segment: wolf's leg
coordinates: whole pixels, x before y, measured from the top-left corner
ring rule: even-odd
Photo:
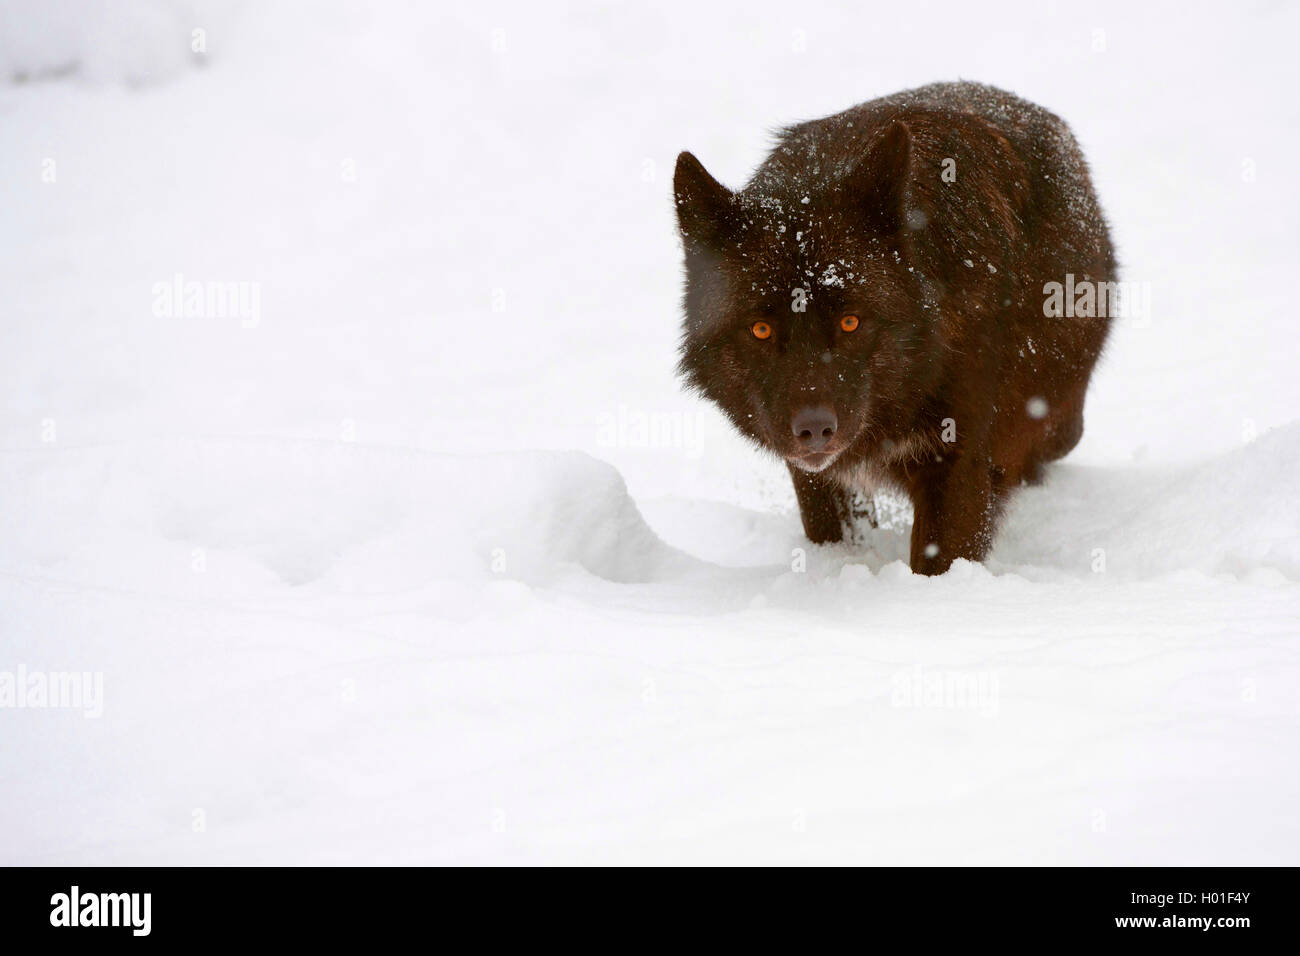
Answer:
[[[833,481],[819,474],[808,473],[791,465],[789,469],[793,482],[805,533],[812,542],[818,544],[842,541],[844,533],[844,524],[849,515],[849,503],[845,492]]]
[[[991,544],[997,507],[993,492],[992,474],[987,455],[982,452],[940,464],[915,475],[909,489],[914,509],[914,522],[911,541],[910,566],[915,573],[930,575],[944,573],[956,558],[981,561]]]
[[[1031,452],[1023,467],[1021,478],[1026,484],[1039,484],[1043,479],[1043,465],[1065,456],[1077,445],[1083,434],[1083,420],[1081,411],[1073,411],[1067,415],[1053,420],[1048,425],[1044,438]]]

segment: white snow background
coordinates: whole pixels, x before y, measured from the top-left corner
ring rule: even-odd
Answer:
[[[0,7],[0,671],[102,673],[102,717],[71,708],[0,708],[0,863],[871,863],[1296,864],[1300,845],[1300,532],[1297,313],[1300,8],[1292,4],[955,4],[97,3],[7,0]],[[741,186],[781,125],[937,79],[996,83],[1059,112],[1084,144],[1128,279],[1150,284],[1151,317],[1119,322],[1090,394],[1084,441],[1040,486],[1017,494],[990,560],[926,580],[905,568],[906,514],[858,545],[814,548],[804,540],[783,466],[756,453],[674,380],[681,270],[669,185],[676,152],[690,148],[722,182]],[[183,281],[257,283],[256,317],[156,315],[154,285]]]

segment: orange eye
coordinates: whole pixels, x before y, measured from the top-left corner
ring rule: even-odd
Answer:
[[[844,332],[853,332],[859,327],[859,319],[857,315],[850,314],[842,317],[840,323],[841,327]]]
[[[763,321],[759,321],[754,323],[751,327],[752,334],[758,339],[765,340],[771,337],[773,330],[769,323]]]

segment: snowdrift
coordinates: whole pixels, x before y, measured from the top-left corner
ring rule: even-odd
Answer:
[[[0,491],[3,555],[0,591],[11,655],[52,671],[87,666],[104,674],[103,716],[9,710],[0,744],[0,785],[6,817],[28,822],[5,851],[9,862],[100,861],[756,860],[971,861],[1285,859],[1292,834],[1247,848],[1238,837],[1264,825],[1256,814],[1208,845],[1183,845],[1163,819],[1174,802],[1210,810],[1237,799],[1281,809],[1292,789],[1260,789],[1291,744],[1295,602],[1296,514],[1287,489],[1300,444],[1295,425],[1200,466],[1173,473],[1061,467],[1013,502],[1008,530],[987,567],[961,562],[940,579],[914,577],[897,557],[904,529],[872,531],[868,549],[808,547],[793,514],[770,520],[727,506],[657,504],[656,521],[683,538],[686,524],[717,539],[743,526],[747,547],[806,561],[729,567],[671,548],[645,523],[615,469],[584,454],[543,452],[459,457],[341,443],[195,440],[7,453]],[[1251,589],[1249,616],[1225,588]],[[1199,713],[1191,737],[1174,714]],[[97,789],[67,785],[68,766]],[[1105,550],[1105,571],[1093,571],[1091,549]]]
[[[666,545],[646,523],[616,469],[583,453],[534,452],[462,457],[346,443],[249,439],[136,443],[105,447],[12,451],[3,457],[0,486],[4,571],[13,574],[171,594],[235,598],[287,588],[339,594],[396,592],[438,581],[515,580],[529,586],[562,587],[580,573],[615,584],[734,578],[725,568]],[[1052,580],[1073,576],[1137,580],[1190,571],[1260,581],[1295,580],[1300,572],[1300,502],[1291,482],[1300,469],[1300,423],[1267,433],[1255,442],[1202,464],[1178,470],[1054,467],[1045,486],[1021,488],[1010,501],[1004,530],[988,563],[989,570]],[[860,542],[818,549],[803,540],[795,514],[771,522],[759,539],[718,540],[763,516],[726,506],[657,502],[654,510],[667,535],[690,539],[689,527],[702,528],[715,552],[737,555],[742,566],[756,564],[741,553],[746,545],[787,565],[795,549],[813,553],[813,569],[858,562],[873,571],[906,557],[908,525],[861,531]]]

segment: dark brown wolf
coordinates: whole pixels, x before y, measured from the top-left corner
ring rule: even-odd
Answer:
[[[1107,227],[1078,145],[1064,122],[1047,110],[989,86],[946,82],[896,94],[786,129],[747,185],[736,193],[717,183],[689,151],[678,156],[673,187],[685,256],[685,327],[680,368],[688,384],[718,404],[742,433],[788,463],[808,538],[819,543],[841,540],[852,493],[887,483],[907,493],[915,509],[910,566],[919,573],[941,573],[958,557],[979,561],[992,543],[1000,502],[1021,482],[1038,480],[1042,465],[1069,452],[1082,436],[1085,389],[1107,336],[1106,290],[1115,288],[1116,265]],[[1050,293],[1069,282],[1072,295],[1092,288],[1094,308],[1060,309]]]

